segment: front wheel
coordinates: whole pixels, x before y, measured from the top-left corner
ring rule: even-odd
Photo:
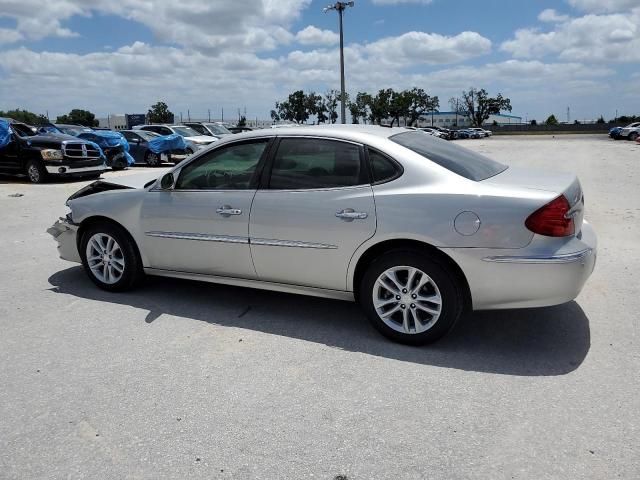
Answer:
[[[31,182],[36,184],[43,183],[47,180],[48,174],[46,169],[41,161],[35,160],[29,160],[26,166],[26,172],[28,177]]]
[[[149,150],[145,156],[145,161],[149,167],[157,167],[161,165],[161,155],[150,151]]]
[[[451,330],[462,314],[464,304],[462,291],[456,279],[448,270],[444,263],[419,251],[399,250],[388,253],[372,262],[362,279],[359,292],[359,302],[372,324],[380,333],[393,340],[404,344],[419,345],[434,342]]]
[[[125,291],[133,288],[143,279],[144,275],[141,262],[135,246],[129,235],[120,227],[110,224],[99,224],[89,227],[82,237],[80,248],[80,253],[86,273],[97,286],[107,291]]]

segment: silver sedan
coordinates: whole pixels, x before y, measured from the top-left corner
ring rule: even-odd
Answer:
[[[74,194],[67,203],[71,212],[49,229],[63,259],[82,263],[90,279],[99,287],[113,292],[132,289],[148,274],[358,301],[375,328],[391,339],[412,345],[435,341],[450,330],[465,311],[472,310],[549,306],[574,300],[595,266],[596,236],[584,217],[584,198],[578,178],[571,174],[559,174],[509,167],[425,133],[401,128],[329,126],[256,131],[226,138],[155,179],[147,177],[97,181]]]

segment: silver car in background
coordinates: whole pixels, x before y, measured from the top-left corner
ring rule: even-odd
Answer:
[[[71,196],[67,203],[72,211],[48,230],[57,240],[61,258],[82,263],[90,279],[104,290],[121,291],[135,287],[146,274],[197,280],[357,301],[376,328],[390,339],[409,344],[422,344],[436,340],[449,331],[466,310],[549,306],[574,300],[595,266],[596,236],[584,217],[584,199],[578,178],[571,174],[555,174],[506,166],[441,139],[408,129],[365,126],[323,126],[255,131],[226,138],[195,155],[157,179],[127,177],[93,183]]]

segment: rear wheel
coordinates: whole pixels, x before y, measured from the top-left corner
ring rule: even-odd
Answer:
[[[638,138],[639,134],[637,132],[633,132],[628,136],[629,140],[634,141]]]
[[[80,253],[86,273],[97,286],[107,291],[124,291],[134,288],[144,277],[141,261],[134,244],[129,235],[120,227],[107,223],[90,226],[83,235],[80,247]]]
[[[464,305],[462,291],[455,278],[443,263],[434,258],[429,258],[422,252],[407,250],[397,250],[386,254],[372,262],[362,279],[359,292],[359,300],[364,311],[375,328],[388,338],[398,342],[413,345],[427,344],[437,340],[450,331],[462,314]]]
[[[39,183],[43,183],[48,179],[48,174],[46,169],[41,161],[37,160],[28,160],[26,167],[26,172],[30,182],[38,184]]]
[[[161,162],[161,155],[150,151],[148,151],[145,156],[145,161],[149,167],[156,167],[160,166]]]

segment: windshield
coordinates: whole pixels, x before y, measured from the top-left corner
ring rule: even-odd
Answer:
[[[33,136],[37,134],[29,127],[25,125],[17,123],[14,123],[10,125],[10,127],[18,136],[22,137]]]
[[[182,126],[178,126],[180,127],[171,127],[174,132],[184,137],[187,137],[200,136],[200,134],[190,127]]]
[[[141,130],[134,133],[138,134],[141,137],[146,140],[151,140],[160,136],[162,136],[161,135],[155,132]]]
[[[214,124],[208,123],[204,125],[213,133],[216,134],[230,134],[233,132],[231,132],[225,127],[221,125],[218,124]]]
[[[65,134],[73,136],[77,136],[82,133],[85,132],[90,132],[93,130],[87,127],[66,126],[56,125],[56,126],[59,130]]]
[[[452,172],[471,180],[480,181],[496,175],[507,169],[508,167],[467,149],[421,132],[408,132],[391,136],[390,140],[407,148],[417,153]]]

